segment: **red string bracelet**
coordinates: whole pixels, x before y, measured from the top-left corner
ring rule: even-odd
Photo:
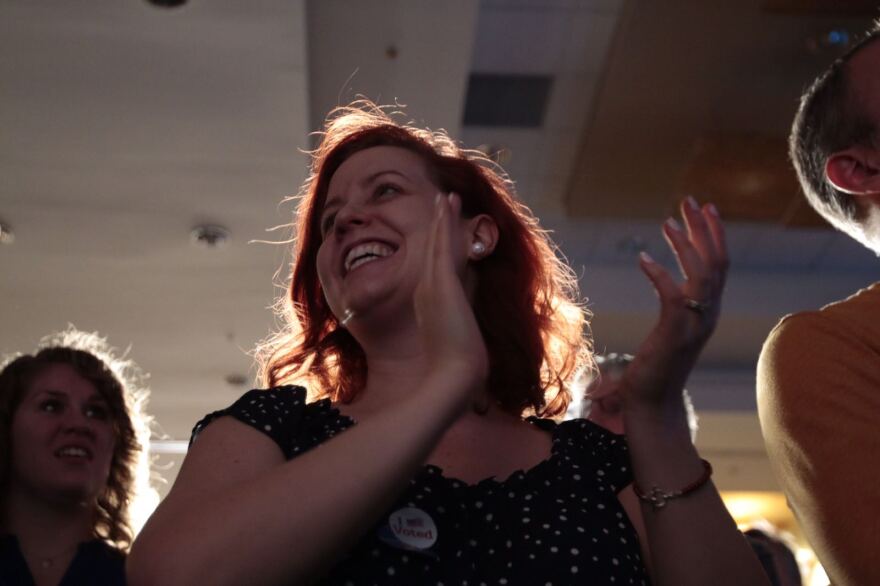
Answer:
[[[713,471],[711,464],[707,460],[701,459],[704,469],[702,475],[695,481],[676,491],[664,491],[655,485],[651,489],[648,493],[643,492],[635,482],[633,484],[633,489],[636,496],[641,500],[650,504],[654,510],[659,510],[666,506],[668,501],[677,498],[683,497],[695,491],[707,483],[711,476]]]

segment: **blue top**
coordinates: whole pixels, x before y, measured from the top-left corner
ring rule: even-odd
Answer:
[[[376,523],[320,583],[330,585],[488,585],[559,586],[571,584],[612,585],[648,584],[636,533],[616,496],[632,479],[625,439],[585,420],[572,420],[559,424],[547,419],[529,418],[529,422],[553,434],[552,455],[530,469],[518,471],[505,480],[487,479],[473,485],[444,475],[443,470],[433,465],[423,465],[391,508],[376,515]],[[340,413],[327,399],[307,404],[303,387],[286,386],[265,390],[251,390],[228,408],[208,415],[195,426],[191,442],[217,417],[229,415],[265,433],[279,446],[287,459],[292,459],[351,427],[355,422]],[[296,555],[297,544],[291,543],[290,555]],[[342,474],[338,481],[348,482]]]
[[[98,538],[79,544],[75,555],[62,578],[58,586],[124,586],[126,582],[124,568],[125,554]],[[34,586],[34,581],[26,562],[21,552],[17,538],[13,534],[0,535],[0,586]]]

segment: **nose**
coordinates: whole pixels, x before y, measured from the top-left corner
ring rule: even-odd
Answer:
[[[94,436],[93,420],[80,410],[76,409],[67,409],[63,422],[63,429],[65,433],[81,435]]]
[[[335,232],[340,235],[347,233],[350,228],[366,226],[370,221],[368,212],[363,206],[352,203],[348,203],[338,210],[334,223]]]

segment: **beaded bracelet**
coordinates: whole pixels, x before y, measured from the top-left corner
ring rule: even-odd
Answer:
[[[685,496],[695,491],[707,483],[711,476],[713,471],[711,464],[707,460],[701,459],[704,469],[702,475],[695,481],[678,490],[666,492],[656,486],[652,486],[651,490],[647,493],[643,492],[636,483],[633,483],[633,489],[636,496],[641,500],[650,504],[654,510],[659,510],[666,506],[667,501]]]

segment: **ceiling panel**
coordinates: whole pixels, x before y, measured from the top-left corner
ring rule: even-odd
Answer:
[[[250,372],[252,359],[245,353],[271,330],[272,318],[266,308],[277,294],[271,278],[284,259],[281,247],[248,244],[252,239],[287,238],[289,234],[270,236],[264,228],[289,221],[291,209],[277,203],[296,190],[304,174],[304,158],[297,151],[307,139],[307,89],[303,3],[265,0],[242,5],[231,1],[192,3],[175,10],[156,9],[146,2],[115,2],[105,0],[83,5],[64,2],[0,2],[0,161],[0,216],[16,230],[15,244],[0,247],[1,354],[32,349],[40,337],[72,323],[86,330],[99,330],[152,374],[152,408],[164,430],[176,437],[187,437],[195,416],[228,402],[226,374]],[[232,236],[223,249],[207,250],[192,246],[189,233],[195,224],[206,221],[226,225]],[[198,407],[178,409],[182,401]]]
[[[528,10],[506,7],[499,9],[484,5],[480,11],[478,24],[479,32],[475,40],[471,69],[475,72],[530,74],[544,74],[558,70],[564,57],[570,29],[570,10],[546,10],[539,8]],[[540,39],[542,42],[522,42],[527,39]]]
[[[619,22],[618,13],[624,1],[619,1],[606,3],[611,10],[599,13],[595,9],[581,6],[567,15],[568,27],[562,62],[557,68],[560,73],[597,75],[604,70],[607,56]]]
[[[779,137],[770,137],[752,134],[725,134],[698,138],[691,150],[691,160],[685,165],[683,177],[674,193],[696,195],[703,199],[713,201],[728,221],[767,222],[787,226],[827,227],[825,221],[809,207],[802,193],[798,180],[788,157],[787,141]]]
[[[477,73],[502,72],[507,74],[548,76],[553,81],[542,126],[527,145],[523,143],[523,135],[517,129],[467,125],[462,138],[469,147],[486,144],[508,151],[507,170],[520,187],[519,191],[530,204],[543,211],[561,208],[570,183],[573,162],[582,142],[582,131],[592,111],[593,101],[617,23],[620,1],[615,4],[605,3],[601,6],[588,2],[562,2],[549,6],[543,3],[483,2],[480,9],[472,67]]]
[[[430,0],[310,0],[307,4],[310,95],[310,127],[319,131],[327,112],[339,105],[345,105],[361,95],[383,105],[399,103],[407,106],[407,115],[416,119],[418,123],[433,128],[444,128],[457,137],[461,122],[467,76],[470,67],[478,4],[475,0],[452,0],[441,2]]]
[[[681,183],[700,141],[712,136],[758,135],[779,141],[778,161],[785,160],[783,145],[802,89],[835,55],[810,50],[808,41],[831,27],[843,27],[855,31],[867,30],[871,19],[803,14],[768,14],[760,0],[720,3],[671,0],[661,3],[629,2],[623,13],[579,157],[566,199],[570,212],[575,216],[612,218],[631,213],[647,218],[660,218],[669,213],[669,202],[681,198]]]

